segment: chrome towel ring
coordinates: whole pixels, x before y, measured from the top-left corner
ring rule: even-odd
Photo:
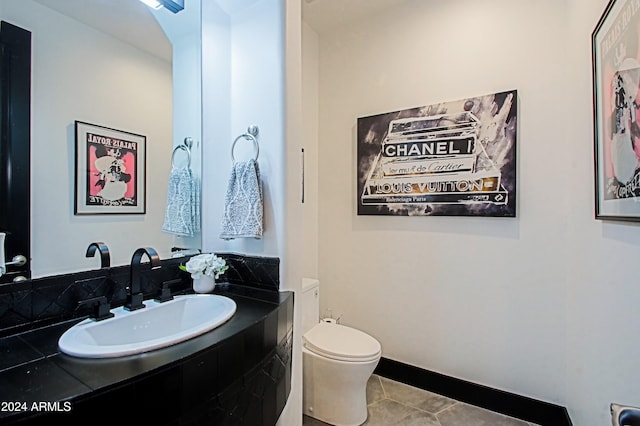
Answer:
[[[191,149],[193,142],[192,138],[186,137],[184,140],[183,144],[176,146],[173,151],[171,159],[172,168],[175,168],[175,156],[178,151],[181,150],[185,151],[187,155],[187,168],[189,168],[191,164]]]
[[[235,162],[234,151],[237,142],[241,139],[245,139],[249,141],[253,142],[255,153],[254,161],[258,160],[259,152],[259,145],[257,139],[259,129],[256,125],[252,125],[248,127],[247,133],[242,134],[236,138],[233,142],[231,149],[231,158],[233,162]]]

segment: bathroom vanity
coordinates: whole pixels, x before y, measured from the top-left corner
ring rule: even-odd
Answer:
[[[232,283],[218,284],[214,293],[230,297],[238,305],[235,314],[225,324],[201,335],[174,345],[144,353],[113,358],[93,359],[69,356],[59,351],[58,340],[65,331],[85,318],[75,318],[0,337],[0,424],[47,424],[53,421],[71,422],[75,424],[115,422],[131,424],[178,425],[274,425],[283,410],[290,391],[293,325],[293,293],[275,291]]]

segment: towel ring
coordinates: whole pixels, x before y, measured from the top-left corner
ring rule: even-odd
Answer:
[[[179,150],[184,150],[187,154],[187,167],[190,167],[191,161],[191,153],[189,148],[185,145],[178,145],[173,151],[171,161],[172,167],[175,168],[175,163],[174,161],[176,152]]]
[[[235,146],[238,141],[239,140],[243,138],[252,142],[256,151],[254,161],[258,159],[259,153],[259,145],[257,139],[254,135],[249,133],[245,133],[237,137],[234,141],[231,148],[231,158],[234,163],[235,161],[234,152]],[[255,133],[257,134],[257,130]]]

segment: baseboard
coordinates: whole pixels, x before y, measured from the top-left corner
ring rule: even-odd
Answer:
[[[546,426],[573,426],[566,408],[560,406],[477,384],[420,368],[382,357],[374,373],[383,377],[435,393],[463,402],[536,424]]]

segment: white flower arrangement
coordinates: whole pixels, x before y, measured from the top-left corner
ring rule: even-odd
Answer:
[[[201,254],[193,257],[184,265],[180,265],[179,268],[184,271],[190,272],[193,279],[198,279],[205,275],[216,279],[229,268],[225,260],[212,253],[207,254]]]

